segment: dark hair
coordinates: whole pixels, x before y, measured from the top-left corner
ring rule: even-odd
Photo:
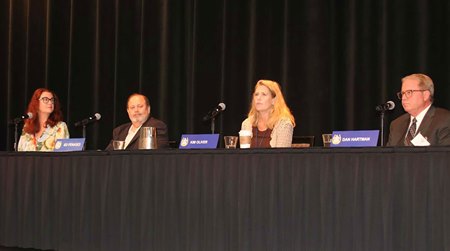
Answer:
[[[150,103],[148,98],[144,95],[139,93],[134,93],[130,95],[127,100],[126,107],[128,110],[128,104],[131,98],[135,96],[139,96],[143,97],[146,103],[147,107],[150,107]]]
[[[54,92],[48,89],[44,88],[40,88],[34,92],[32,97],[29,103],[27,111],[33,114],[32,118],[25,121],[24,129],[23,129],[26,133],[33,134],[39,131],[40,127],[38,114],[39,104],[40,100],[39,99],[43,92],[48,92],[52,94],[54,99],[54,109],[45,123],[52,127],[56,125],[59,122],[63,120],[63,116],[60,107],[59,99]]]

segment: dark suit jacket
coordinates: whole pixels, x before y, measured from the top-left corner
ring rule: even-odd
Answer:
[[[168,132],[167,127],[165,123],[157,119],[150,117],[142,126],[135,135],[126,148],[128,150],[133,150],[138,149],[140,132],[142,127],[157,127],[157,148],[166,148],[169,146],[168,141]],[[131,122],[124,124],[117,127],[113,130],[113,140],[122,140],[124,141],[128,133],[129,129],[131,125]],[[106,150],[113,150],[112,142],[107,146]]]
[[[425,115],[416,133],[421,133],[427,140],[432,146],[437,146],[450,145],[450,111],[432,106]],[[389,140],[388,141],[387,146],[404,146],[404,140],[410,121],[410,114],[407,113],[402,115],[393,121],[390,126]]]

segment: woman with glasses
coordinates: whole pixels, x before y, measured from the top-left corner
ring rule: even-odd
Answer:
[[[45,88],[39,88],[34,93],[29,103],[27,112],[32,113],[32,117],[26,120],[23,129],[18,145],[18,151],[53,151],[55,147],[55,141],[59,138],[69,138],[69,132],[66,123],[62,121],[63,119],[59,101],[55,93]]]
[[[242,123],[241,129],[247,131],[252,131],[252,135],[251,148],[263,148],[286,147],[292,147],[293,128],[295,127],[295,120],[291,112],[286,103],[278,83],[270,80],[259,80],[255,87],[251,107],[247,118]]]

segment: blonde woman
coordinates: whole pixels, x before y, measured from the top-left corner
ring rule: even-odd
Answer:
[[[247,117],[242,123],[241,129],[243,130],[252,131],[253,135],[252,137],[251,148],[264,148],[287,147],[291,147],[292,143],[293,129],[295,126],[295,120],[290,110],[287,106],[278,83],[270,80],[259,80],[255,86],[253,96],[251,107]]]

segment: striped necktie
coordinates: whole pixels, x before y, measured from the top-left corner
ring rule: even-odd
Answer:
[[[411,140],[415,137],[416,133],[416,122],[417,122],[416,118],[413,118],[412,123],[408,130],[407,134],[404,141],[404,145],[407,146],[412,146]]]

